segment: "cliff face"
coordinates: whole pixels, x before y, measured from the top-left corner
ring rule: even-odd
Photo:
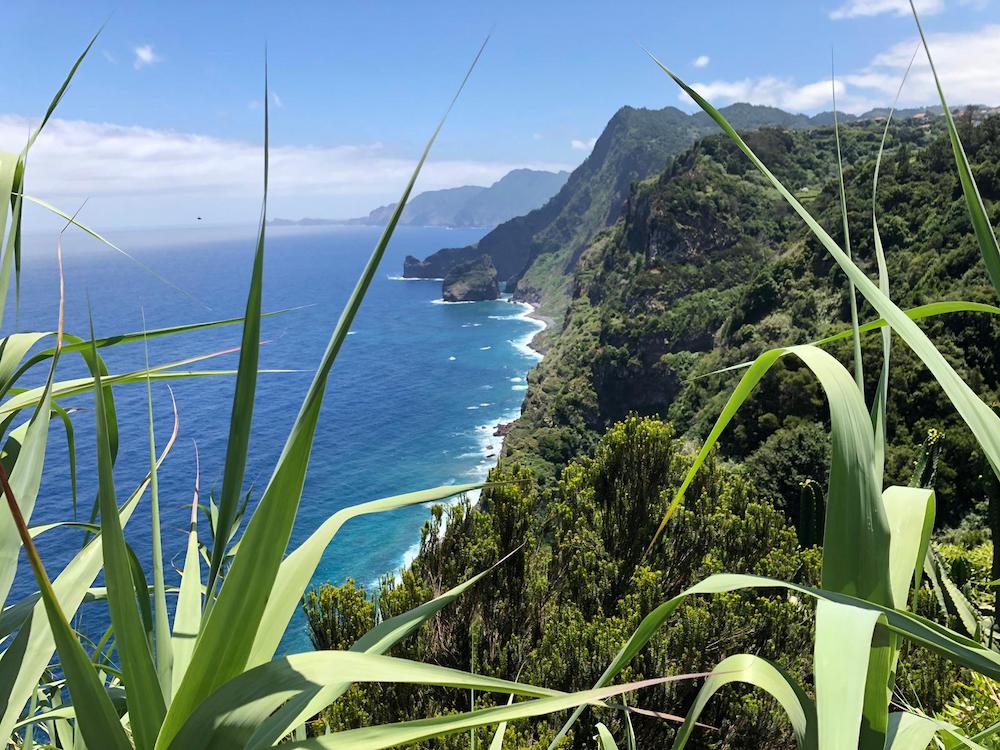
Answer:
[[[423,261],[411,255],[407,255],[404,261],[404,278],[443,279],[453,268],[476,259],[481,255],[476,245],[457,248],[447,248],[437,252]]]
[[[666,418],[695,442],[707,434],[735,383],[734,375],[711,373],[750,360],[770,348],[814,340],[849,327],[846,280],[825,251],[726,139],[712,136],[679,155],[662,174],[635,185],[618,224],[598,234],[576,264],[563,331],[551,339],[548,355],[531,374],[522,415],[508,434],[504,454],[548,474],[590,449],[608,425],[630,413]],[[879,218],[894,300],[904,309],[938,299],[994,301],[961,197],[949,144],[939,129],[913,121],[897,125],[879,179]],[[827,406],[808,373],[790,363],[777,366],[728,428],[722,447],[725,456],[760,468],[778,503],[797,502],[799,487],[778,477],[825,477]],[[959,419],[907,347],[893,346],[887,481],[905,484],[928,427],[946,434],[941,466],[980,466],[981,459]],[[842,235],[832,128],[804,131],[759,131],[746,136],[751,146],[837,240]],[[956,313],[920,323],[985,399],[1000,396],[1000,353],[976,345],[1000,334],[1000,325],[994,317]],[[842,128],[852,246],[857,263],[873,277],[876,273],[871,229],[871,183],[882,126],[864,121]],[[1000,116],[961,133],[994,223],[1000,220]],[[937,475],[943,515],[955,524],[984,496],[977,472],[945,469]],[[869,395],[879,372],[875,342],[865,341],[865,371]],[[775,445],[786,445],[795,465],[774,467]],[[851,343],[847,340],[827,349],[850,367]],[[862,320],[879,317],[862,303]]]
[[[452,302],[494,300],[499,298],[500,294],[497,278],[497,271],[488,255],[482,255],[476,259],[461,264],[451,269],[445,277],[442,286],[442,297],[445,301]]]
[[[613,225],[621,217],[633,183],[658,174],[672,157],[717,127],[704,115],[689,115],[671,106],[658,111],[623,107],[612,117],[588,158],[571,174],[563,189],[542,207],[498,226],[474,247],[444,249],[422,261],[407,259],[403,275],[441,277],[454,265],[484,253],[491,256],[500,276],[514,293],[515,298],[541,305],[541,311],[555,319],[558,330],[570,299],[573,272],[581,255],[599,232]],[[813,127],[813,121],[804,115],[792,115],[778,109],[738,103],[723,110],[738,129],[748,130],[777,124],[793,128]]]

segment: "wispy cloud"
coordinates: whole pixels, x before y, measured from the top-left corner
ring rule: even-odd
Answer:
[[[1000,89],[996,85],[995,71],[1000,63],[1000,25],[989,25],[971,32],[930,34],[928,41],[950,102],[1000,105]],[[802,83],[790,77],[764,76],[734,80],[717,80],[692,84],[694,88],[711,101],[722,104],[739,101],[775,106],[792,111],[812,112],[831,108],[831,84],[829,80]],[[891,102],[917,45],[916,37],[895,44],[875,56],[868,65],[839,75],[836,82],[838,109],[857,113]],[[937,98],[931,72],[924,55],[920,53],[916,58],[900,100],[902,104],[908,106],[933,104]],[[684,101],[690,101],[685,93],[679,96]]]
[[[592,150],[597,140],[596,136],[595,138],[583,139],[572,139],[570,143],[571,148],[575,150],[588,151]]]
[[[875,16],[885,14],[890,14],[898,16],[906,16],[911,14],[911,8],[908,0],[848,0],[830,12],[829,17],[835,20],[840,20]],[[921,15],[928,16],[943,12],[946,8],[946,0],[914,0],[917,10]],[[989,0],[955,0],[954,4],[964,7],[970,7],[980,9],[986,6]]]
[[[693,66],[697,68],[703,68],[707,66],[710,62],[710,57],[706,55],[700,55],[692,61]]]
[[[719,80],[703,83],[696,83],[692,86],[707,99],[715,103],[748,102],[776,107],[795,112],[812,111],[829,107],[832,96],[832,84],[828,79],[800,85],[790,78],[772,76],[735,80]],[[844,100],[847,96],[847,90],[843,80],[837,79],[836,84],[838,103],[838,108],[844,108]],[[867,102],[853,101],[852,105],[854,109],[867,107]],[[686,94],[681,93],[682,99],[690,101]]]
[[[137,70],[163,61],[163,58],[155,52],[152,45],[146,44],[147,45],[138,46],[133,49],[134,56],[133,67]]]
[[[103,48],[101,51],[102,56],[111,64],[117,64],[117,58],[109,51]]]
[[[194,134],[111,124],[56,119],[49,122],[33,149],[27,176],[28,192],[70,207],[89,196],[88,214],[105,223],[177,223],[205,213],[219,220],[236,221],[254,217],[260,200],[262,157],[260,144]],[[357,145],[319,146],[273,146],[270,155],[270,189],[274,215],[348,216],[366,212],[374,206],[394,199],[414,166],[415,159],[395,154],[381,143]],[[419,189],[426,190],[469,184],[488,185],[517,167],[553,170],[573,168],[567,163],[452,160],[429,161],[421,174]],[[33,121],[14,115],[0,115],[0,144],[19,149]]]

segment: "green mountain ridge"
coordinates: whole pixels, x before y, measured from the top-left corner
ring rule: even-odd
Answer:
[[[423,192],[409,199],[399,223],[411,226],[427,226],[461,228],[470,227],[493,227],[542,205],[562,187],[569,175],[566,171],[554,172],[522,168],[513,170],[489,186],[464,186]],[[396,207],[395,202],[373,209],[367,216],[344,220],[306,218],[297,220],[275,219],[269,223],[279,226],[345,225],[384,226]]]
[[[405,277],[442,278],[456,265],[485,253],[492,257],[500,278],[517,300],[539,305],[542,313],[556,320],[556,327],[545,335],[552,336],[558,329],[570,298],[572,273],[581,254],[598,232],[614,224],[621,216],[633,183],[661,172],[669,159],[703,136],[716,132],[717,126],[702,112],[690,115],[673,106],[655,111],[624,106],[611,118],[587,159],[572,173],[563,188],[542,207],[498,226],[475,245],[442,249],[422,261],[408,256],[403,271]],[[789,113],[773,107],[736,102],[721,111],[738,130],[745,131],[766,127],[806,129],[832,124],[832,111],[812,116]],[[933,118],[940,108],[926,108],[901,111],[900,118]],[[839,113],[842,121],[866,121],[884,118],[884,112],[873,110],[860,116]]]

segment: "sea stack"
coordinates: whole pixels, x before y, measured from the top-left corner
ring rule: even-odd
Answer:
[[[495,300],[501,297],[497,277],[497,271],[490,256],[484,254],[473,260],[459,265],[454,268],[445,276],[442,286],[442,298],[448,302]]]

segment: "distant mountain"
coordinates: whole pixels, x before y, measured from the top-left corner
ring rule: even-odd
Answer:
[[[543,206],[499,225],[473,246],[442,249],[422,261],[411,256],[404,261],[404,276],[442,279],[456,266],[487,254],[492,258],[500,279],[520,299],[542,304],[543,312],[560,322],[570,295],[572,273],[578,259],[600,231],[613,225],[622,215],[633,183],[661,172],[671,158],[719,127],[704,113],[688,114],[672,106],[659,110],[641,109],[625,106],[611,118],[587,159],[572,172],[562,189]],[[833,112],[826,112],[812,117],[765,106],[737,102],[720,110],[738,131],[748,131],[768,127],[794,130],[819,127],[832,123]],[[860,116],[837,113],[843,122],[882,117],[885,113],[875,110]],[[931,116],[934,109],[905,111],[904,116]]]
[[[515,169],[488,187],[478,186],[464,186],[420,193],[409,201],[401,218],[400,224],[414,226],[461,227],[494,227],[514,217],[527,213],[543,204],[559,191],[569,176],[568,171],[554,172],[526,169]],[[365,217],[346,220],[329,220],[305,218],[298,220],[276,219],[270,223],[277,226],[339,224],[381,226],[387,222],[397,204],[393,203],[376,208]]]

